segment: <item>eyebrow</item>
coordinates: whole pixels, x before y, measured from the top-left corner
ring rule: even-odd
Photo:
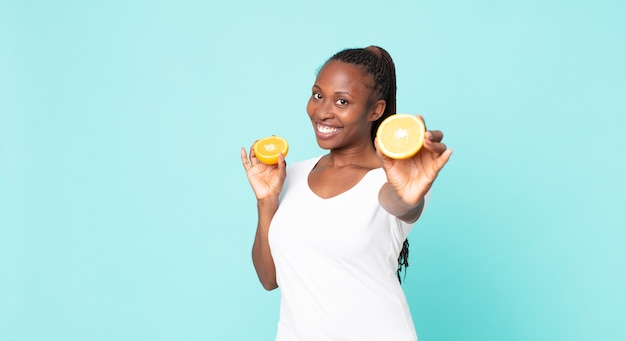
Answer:
[[[347,95],[351,97],[353,97],[353,95],[346,91],[338,91],[334,92],[334,95]],[[317,89],[322,90],[318,85],[313,85],[313,88]]]

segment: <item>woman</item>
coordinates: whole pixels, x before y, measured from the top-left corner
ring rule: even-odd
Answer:
[[[441,142],[443,135],[440,131],[427,131],[423,149],[409,160],[392,160],[376,151],[375,132],[381,121],[396,112],[396,94],[395,67],[389,54],[380,47],[371,46],[364,49],[347,49],[336,54],[327,61],[317,75],[307,109],[318,145],[330,153],[320,157],[296,163],[287,168],[282,154],[277,165],[266,165],[258,162],[251,147],[249,156],[242,147],[242,162],[257,199],[258,223],[252,253],[254,266],[265,289],[272,290],[280,286],[282,295],[277,340],[416,340],[417,336],[405,297],[396,275],[400,265],[406,261],[406,238],[413,224],[420,216],[433,181],[453,152]]]

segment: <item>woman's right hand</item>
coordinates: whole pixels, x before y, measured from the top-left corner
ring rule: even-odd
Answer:
[[[279,155],[278,163],[274,165],[268,165],[259,161],[254,152],[253,145],[251,148],[248,156],[244,148],[241,149],[241,157],[243,166],[246,171],[247,176],[257,200],[261,200],[279,196],[283,186],[286,176],[286,163],[283,154]]]

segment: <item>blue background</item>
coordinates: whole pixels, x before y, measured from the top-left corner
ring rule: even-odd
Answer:
[[[346,47],[383,46],[394,56],[398,75],[398,111],[423,114],[430,128],[443,130],[455,153],[433,188],[432,202],[411,235],[410,267],[404,285],[421,340],[626,340],[626,239],[624,211],[626,187],[626,63],[626,1],[331,1],[305,2],[283,1],[0,1],[0,340],[273,340],[278,315],[279,291],[265,292],[258,282],[249,256],[256,223],[255,200],[240,163],[239,151],[257,138],[277,133],[290,141],[290,162],[320,155],[304,109],[317,70],[330,55]]]

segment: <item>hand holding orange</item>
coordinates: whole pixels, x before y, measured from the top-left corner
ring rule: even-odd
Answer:
[[[255,154],[256,158],[263,163],[268,165],[277,164],[279,156],[282,153],[285,157],[288,152],[288,144],[286,140],[277,136],[273,135],[268,137],[260,139],[254,143],[253,149]]]
[[[379,148],[382,154],[390,158],[397,159],[407,159],[413,156],[422,148],[425,136],[425,125],[422,119],[416,116],[409,114],[396,114],[388,117],[380,124],[376,135]]]

